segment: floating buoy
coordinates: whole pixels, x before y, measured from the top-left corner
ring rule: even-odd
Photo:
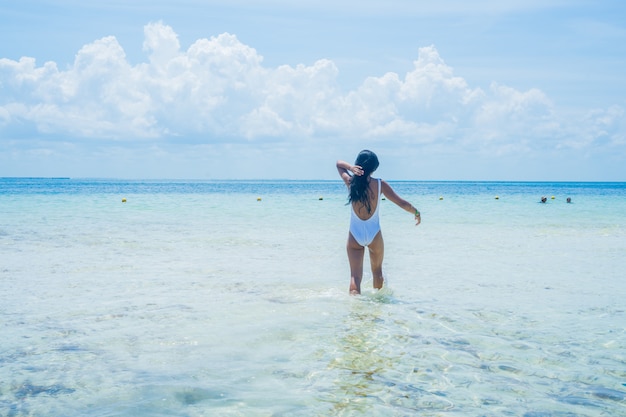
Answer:
[[[555,196],[551,196],[551,199],[554,200],[555,198]]]
[[[441,196],[440,195],[439,200],[443,200],[443,196]]]
[[[496,195],[495,198],[497,201],[499,198],[499,196]]]
[[[122,202],[125,203],[127,201],[126,198],[122,198]]]
[[[261,201],[262,200],[261,197],[257,197],[257,201]]]

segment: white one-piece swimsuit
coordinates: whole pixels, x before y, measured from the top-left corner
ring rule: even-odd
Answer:
[[[357,214],[356,214],[352,205],[350,225],[350,232],[359,245],[364,246],[368,246],[373,240],[380,230],[379,211],[381,192],[381,180],[378,178],[378,200],[375,211],[371,217],[366,220],[360,219]]]

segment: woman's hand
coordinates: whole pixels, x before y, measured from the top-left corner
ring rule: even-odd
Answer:
[[[364,172],[361,166],[355,165],[353,166],[351,166],[350,170],[354,175],[359,176],[363,175]]]

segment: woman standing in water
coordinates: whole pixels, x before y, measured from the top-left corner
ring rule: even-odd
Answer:
[[[420,212],[410,203],[398,196],[388,183],[380,179],[375,179],[370,176],[379,166],[378,158],[374,153],[368,150],[363,150],[358,155],[354,165],[339,159],[336,164],[339,174],[349,189],[349,201],[352,207],[349,233],[347,245],[347,250],[351,273],[350,294],[360,294],[363,271],[364,249],[368,246],[373,280],[373,286],[377,289],[382,288],[384,280],[382,270],[382,265],[384,254],[384,244],[379,221],[379,207],[381,194],[397,205],[415,216],[416,225],[420,225],[421,219]]]

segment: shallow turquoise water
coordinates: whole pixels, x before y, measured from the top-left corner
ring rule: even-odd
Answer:
[[[415,229],[411,216],[386,201],[381,209],[387,288],[377,293],[368,288],[362,297],[348,297],[348,266],[344,248],[349,214],[340,182],[231,182],[4,179],[0,181],[0,310],[3,340],[0,346],[0,415],[14,416],[269,415],[596,416],[626,415],[626,327],[624,271],[626,255],[626,184],[392,182],[395,189],[422,210],[424,223]],[[537,203],[542,194],[548,196],[548,204]],[[363,287],[372,286],[368,274]]]

